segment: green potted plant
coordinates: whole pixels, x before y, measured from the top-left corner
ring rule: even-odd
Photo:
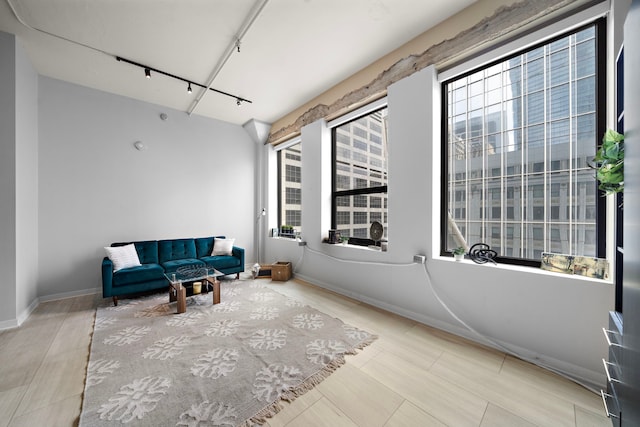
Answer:
[[[624,135],[610,129],[604,135],[602,144],[594,157],[592,166],[596,171],[596,178],[599,182],[599,189],[603,190],[606,195],[613,194],[624,191]]]
[[[464,257],[466,250],[464,247],[461,246],[454,249],[453,250],[454,257],[456,261],[461,261]]]
[[[349,237],[347,236],[341,236],[341,238],[340,239],[342,244],[345,245],[348,243],[349,239]]]

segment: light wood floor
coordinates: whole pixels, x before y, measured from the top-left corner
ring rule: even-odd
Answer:
[[[263,283],[282,293],[296,298],[344,321],[378,335],[378,340],[355,356],[348,356],[347,363],[314,389],[296,400],[269,421],[268,427],[360,426],[364,427],[485,426],[569,426],[576,427],[611,426],[604,414],[599,396],[561,377],[512,357],[415,322],[297,281],[282,283],[261,279]],[[98,294],[42,303],[19,329],[0,331],[0,426],[75,426],[78,421],[96,304],[101,300]]]

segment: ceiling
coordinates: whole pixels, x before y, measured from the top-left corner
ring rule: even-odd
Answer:
[[[39,74],[183,111],[240,124],[252,119],[272,123],[470,4],[472,0],[82,0],[0,0],[0,31],[16,34]],[[145,79],[143,69],[115,60],[116,55],[206,85],[213,75],[211,87],[251,101],[236,105],[236,99],[195,87],[192,94],[187,94],[187,83],[153,73],[151,79]],[[240,53],[235,42],[240,35]]]

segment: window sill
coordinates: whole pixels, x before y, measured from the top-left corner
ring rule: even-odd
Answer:
[[[541,269],[541,268],[510,264],[499,263],[495,264],[488,262],[484,264],[478,264],[470,259],[466,258],[460,261],[456,261],[453,257],[441,256],[436,256],[435,260],[466,265],[470,265],[482,268],[491,268],[509,271],[513,271],[531,274],[538,274],[551,277],[565,278],[569,280],[575,280],[591,282],[601,284],[609,284],[613,285],[613,279],[611,273],[611,271],[608,279],[600,279],[577,275],[567,274],[549,271]]]
[[[304,240],[299,240],[295,238],[284,237],[278,236],[269,236],[270,239],[282,241],[289,241],[294,243],[298,243]]]
[[[341,247],[362,250],[372,252],[388,252],[385,250],[383,250],[379,247],[368,246],[337,243],[334,244],[332,243],[322,241],[323,244],[337,247]]]

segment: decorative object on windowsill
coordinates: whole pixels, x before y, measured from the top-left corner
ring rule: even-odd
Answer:
[[[599,182],[599,189],[603,191],[608,195],[624,191],[624,135],[621,134],[609,128],[603,138],[603,142],[593,159],[591,166],[596,170],[596,178]]]
[[[371,224],[370,229],[370,238],[375,242],[373,248],[376,249],[381,250],[380,245],[380,241],[382,238],[384,233],[384,229],[383,225],[379,222],[374,220]]]
[[[465,252],[465,248],[461,246],[461,247],[454,248],[452,252],[456,261],[460,261],[464,259]]]
[[[328,239],[328,243],[335,244],[340,242],[341,238],[341,233],[336,230],[329,230]]]
[[[482,243],[477,243],[472,246],[469,250],[469,256],[471,260],[478,264],[484,264],[488,262],[492,262],[493,264],[497,264],[494,259],[497,255],[497,251],[491,250],[489,245]]]
[[[279,232],[280,237],[293,238],[291,239],[295,238],[295,231],[293,226],[287,225],[282,225],[280,229],[280,234]]]
[[[605,259],[581,256],[576,256],[543,252],[541,262],[541,269],[549,271],[567,274],[571,274],[600,279],[608,279],[609,262]]]
[[[343,245],[347,245],[349,240],[349,237],[345,236],[341,236],[340,240]]]

